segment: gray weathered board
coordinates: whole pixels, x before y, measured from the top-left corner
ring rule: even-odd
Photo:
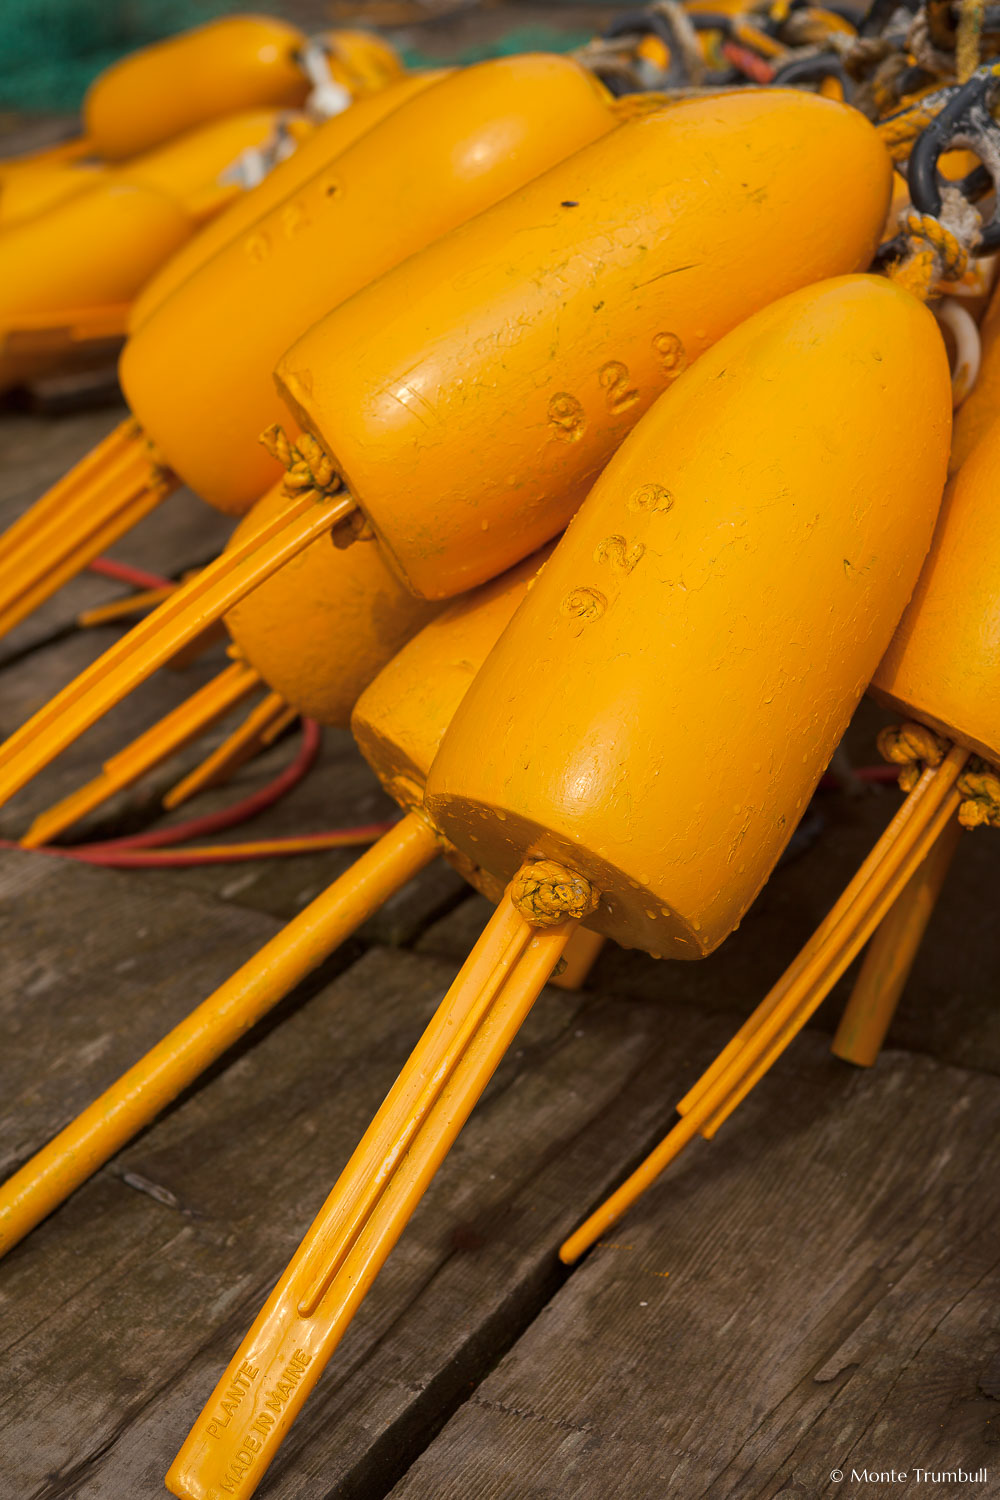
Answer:
[[[7,1484],[20,1497],[154,1495],[172,1453],[453,975],[450,963],[375,948],[328,986],[314,993],[109,1165],[0,1265],[6,1379],[0,1416]],[[537,1312],[562,1277],[552,1249],[584,1206],[605,1191],[663,1126],[679,1082],[723,1034],[708,1018],[639,1001],[606,1001],[549,990],[543,996],[417,1216],[274,1470],[268,1491],[275,1496],[375,1495],[390,1487],[444,1419]],[[173,893],[158,897],[148,877],[113,877],[31,855],[8,855],[9,881],[79,936],[75,947],[14,926],[15,975],[35,972],[39,1005],[16,982],[6,990],[4,1010],[18,1025],[17,1079],[31,1108],[7,1155],[17,1161],[42,1141],[121,1064],[131,1038],[148,1042],[153,1026],[143,1004],[143,973],[150,966],[148,1001],[165,1025],[201,997],[219,970],[240,961],[255,925],[262,941],[274,927],[268,919]],[[673,1056],[665,1074],[638,1091],[633,1084],[668,1036]],[[69,1045],[53,1045],[53,1014],[59,1003],[73,1018]],[[102,935],[88,946],[78,934],[95,923],[98,883],[106,890]]]
[[[1000,1082],[899,1053],[885,1054],[877,1070],[860,1073],[839,1068],[810,1035],[710,1145],[699,1143],[597,1247],[392,1492],[393,1500],[544,1500],[568,1494],[579,1500],[673,1496],[721,1500],[810,1500],[819,1495],[986,1497],[1000,1491]],[[976,1482],[921,1480],[916,1469],[988,1476]],[[908,1473],[907,1481],[852,1479],[854,1472]]]
[[[819,1036],[806,1037],[714,1144],[694,1150],[566,1284],[553,1252],[561,1237],[670,1122],[670,1104],[729,1034],[726,1018],[665,1000],[570,996],[547,990],[268,1477],[266,1495],[289,1497],[401,1497],[615,1495],[812,1496],[834,1464],[989,1463],[1000,1339],[996,1299],[999,1082],[924,1059],[889,1053],[875,1072],[857,1073],[830,1059]],[[446,961],[376,949],[301,1002],[119,1157],[0,1266],[5,1376],[0,1428],[8,1493],[38,1500],[155,1496],[166,1464],[454,971]],[[19,1027],[14,1069],[28,1117],[7,1146],[8,1166],[38,1145],[130,1057],[275,929],[269,918],[126,877],[17,854],[4,856],[4,892],[37,919],[15,924],[3,1015]],[[69,1037],[54,1041],[59,1010],[71,1019]],[[66,924],[59,941],[45,930],[57,910]]]

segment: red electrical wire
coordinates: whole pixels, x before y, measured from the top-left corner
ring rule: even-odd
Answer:
[[[165,576],[154,573],[119,562],[107,557],[100,556],[91,560],[88,566],[88,570],[101,576],[120,582],[129,584],[140,590],[158,589],[171,586],[173,581]]]
[[[73,846],[78,850],[94,851],[152,849],[177,844],[193,838],[205,837],[245,822],[266,810],[298,785],[315,763],[321,744],[322,733],[320,725],[314,720],[303,718],[302,723],[302,743],[294,760],[273,781],[228,809],[180,823],[168,828],[88,845]]]
[[[76,846],[40,846],[37,852],[97,866],[117,868],[160,868],[243,862],[259,858],[288,856],[314,849],[345,847],[372,843],[394,825],[391,821],[260,841],[251,845],[224,845],[179,849],[164,848],[193,838],[203,837],[248,821],[280,800],[302,780],[315,762],[321,743],[321,727],[313,720],[303,719],[303,741],[293,762],[266,786],[221,812],[179,823],[170,828],[127,837]],[[18,843],[2,840],[1,848],[18,849]]]

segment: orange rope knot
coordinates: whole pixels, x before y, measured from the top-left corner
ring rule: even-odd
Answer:
[[[941,217],[920,213],[911,207],[900,215],[899,228],[908,243],[908,253],[890,268],[889,276],[924,302],[934,293],[940,281],[960,280],[969,265],[970,250],[981,238],[981,219],[977,211],[953,188],[947,188],[942,192],[943,206]]]
[[[314,437],[307,433],[301,435],[294,444],[278,424],[274,424],[261,435],[260,441],[267,451],[287,469],[283,488],[289,496],[312,490],[320,497],[332,496],[343,488],[343,482],[329,457]]]
[[[960,805],[958,813],[959,822],[968,830],[982,825],[1000,827],[1000,778],[989,763],[977,757],[972,757],[956,784],[958,790],[966,799]]]
[[[542,927],[554,926],[569,918],[581,919],[595,910],[600,898],[586,879],[554,861],[542,859],[518,872],[512,883],[510,895],[512,903],[521,916],[532,925]]]
[[[902,767],[898,780],[901,790],[908,793],[917,783],[924,767],[936,767],[941,764],[949,748],[949,742],[925,726],[911,721],[899,726],[889,726],[880,731],[877,738],[877,749],[884,760]]]

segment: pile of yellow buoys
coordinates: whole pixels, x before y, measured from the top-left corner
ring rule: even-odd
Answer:
[[[606,939],[663,960],[707,957],[734,931],[772,873],[866,689],[901,716],[881,742],[908,795],[857,876],[776,986],[680,1103],[680,1123],[561,1250],[574,1261],[696,1134],[710,1136],[788,1045],[866,942],[872,946],[834,1045],[851,1062],[875,1060],[960,828],[1000,822],[1000,572],[994,562],[1000,307],[990,306],[998,127],[1000,33],[919,29],[913,13],[877,5],[859,23],[809,5],[690,5],[632,14],[574,56],[531,54],[423,73],[406,72],[378,39],[340,31],[313,39],[259,16],[222,20],[120,62],[92,86],[78,142],[0,167],[0,377],[8,384],[117,336],[128,419],[0,538],[0,632],[13,627],[182,485],[239,523],[220,558],[159,597],[158,607],[0,746],[0,798],[5,801],[148,675],[223,621],[234,660],[218,678],[25,830],[25,846],[44,846],[256,691],[266,694],[251,723],[171,795],[182,801],[299,715],[350,729],[402,816],[354,865],[0,1189],[0,1253],[19,1241],[432,859],[448,860],[497,910],[182,1447],[166,1483],[178,1497],[251,1494],[543,985],[563,963],[578,982]]]

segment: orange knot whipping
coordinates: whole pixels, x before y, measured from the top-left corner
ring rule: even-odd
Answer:
[[[971,251],[982,239],[982,219],[975,207],[952,186],[941,191],[942,207],[939,216],[921,213],[912,207],[900,214],[899,229],[905,244],[904,255],[888,269],[891,279],[924,302],[939,290],[938,283],[958,281],[968,268]]]
[[[554,861],[542,859],[522,868],[513,880],[510,893],[512,903],[521,916],[532,925],[542,927],[554,926],[570,918],[580,920],[595,910],[600,897],[585,878]]]
[[[957,789],[965,800],[959,805],[958,818],[963,827],[971,829],[981,826],[1000,827],[1000,778],[989,763],[977,757],[973,757],[957,781]]]
[[[883,759],[902,768],[897,781],[902,791],[909,793],[916,784],[924,768],[940,766],[949,748],[949,742],[924,725],[911,721],[899,726],[886,727],[877,736],[877,748]]]
[[[296,442],[291,441],[280,425],[274,424],[261,434],[260,441],[270,455],[285,467],[284,491],[290,496],[313,490],[321,497],[328,497],[338,493],[343,487],[343,482],[330,459],[316,439],[307,433],[300,435]]]
[[[961,277],[968,265],[969,253],[962,241],[938,218],[929,214],[922,214],[911,208],[903,212],[900,217],[900,229],[911,241],[922,242],[932,250],[940,263],[940,274],[943,279],[955,280]]]

